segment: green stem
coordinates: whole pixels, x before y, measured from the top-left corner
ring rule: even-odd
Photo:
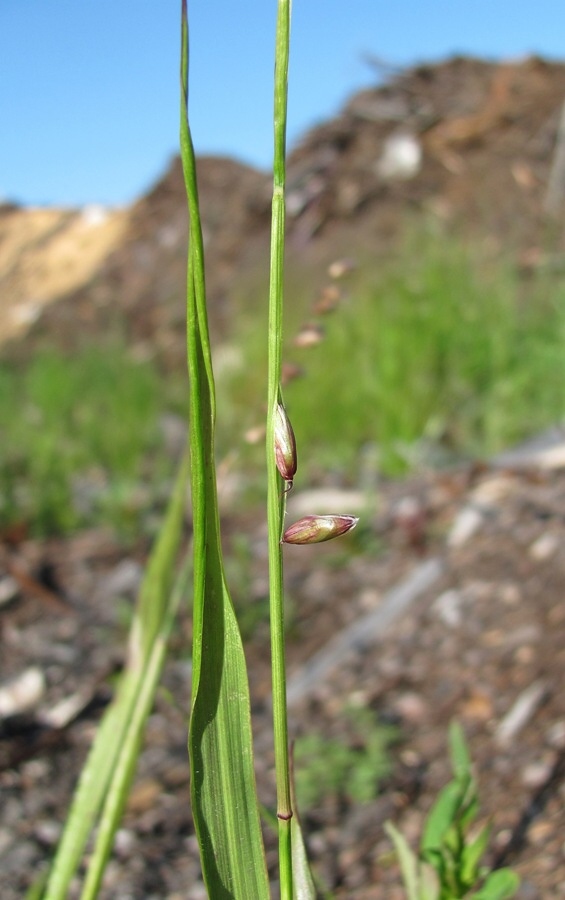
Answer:
[[[279,0],[276,39],[274,116],[274,175],[272,209],[268,347],[269,352],[267,442],[269,563],[274,745],[277,789],[277,815],[279,823],[279,856],[281,900],[292,900],[293,892],[290,821],[292,814],[286,697],[286,673],[285,669],[283,572],[281,539],[283,528],[285,504],[281,478],[276,467],[274,448],[275,413],[281,393],[283,283],[285,214],[285,167],[288,65],[290,28],[290,0]]]

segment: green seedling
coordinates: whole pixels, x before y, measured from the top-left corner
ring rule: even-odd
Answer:
[[[382,780],[391,773],[393,765],[391,747],[399,739],[399,730],[394,726],[382,724],[371,710],[364,708],[349,708],[345,714],[348,722],[347,739],[330,739],[320,734],[312,733],[296,739],[294,751],[296,787],[301,810],[308,811],[319,805],[323,798],[332,796],[345,799],[350,803],[367,804],[378,795]]]
[[[458,724],[452,723],[450,730],[450,753],[454,776],[451,782],[441,791],[426,820],[418,854],[411,849],[403,835],[389,822],[385,827],[394,844],[399,860],[408,900],[457,900],[468,897],[477,900],[502,900],[513,897],[519,886],[519,877],[508,868],[492,871],[481,863],[489,842],[492,827],[488,823],[477,830],[472,828],[479,811],[479,801],[476,781],[472,773],[471,761],[462,730]]]

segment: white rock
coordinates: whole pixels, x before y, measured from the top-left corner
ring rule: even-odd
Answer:
[[[449,547],[456,548],[461,546],[469,540],[479,529],[483,521],[483,514],[476,508],[472,506],[466,506],[458,514],[452,527],[448,535],[447,542]]]
[[[3,606],[7,604],[16,597],[19,591],[19,587],[17,581],[11,576],[6,576],[0,579],[0,606]]]
[[[422,150],[420,142],[415,135],[405,132],[398,132],[391,135],[385,140],[381,156],[377,163],[377,171],[379,176],[386,180],[408,180],[417,175],[420,170],[422,162]]]
[[[453,628],[457,627],[462,624],[463,615],[462,617],[463,595],[461,591],[454,589],[450,589],[445,591],[435,600],[432,608],[438,615],[445,624]]]
[[[537,561],[543,561],[553,556],[559,546],[559,539],[556,534],[548,532],[543,534],[530,546],[529,551],[530,555]]]
[[[38,667],[30,667],[15,678],[0,688],[0,717],[5,718],[28,710],[35,707],[45,692],[45,680],[43,672]]]

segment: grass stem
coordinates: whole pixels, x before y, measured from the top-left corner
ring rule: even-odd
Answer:
[[[281,540],[284,518],[285,500],[274,454],[276,414],[281,397],[281,381],[285,208],[287,88],[290,29],[290,0],[279,0],[276,37],[274,113],[274,153],[268,337],[268,406],[267,439],[269,563],[274,745],[277,788],[277,810],[279,837],[280,890],[282,900],[292,900],[293,892],[290,821],[292,816],[286,699],[286,672],[285,667],[283,569]]]

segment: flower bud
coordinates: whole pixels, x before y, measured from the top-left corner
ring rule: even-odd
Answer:
[[[295,436],[292,427],[285,410],[282,404],[278,404],[275,414],[274,436],[276,465],[278,470],[282,477],[291,488],[297,468],[297,456]]]
[[[347,515],[327,515],[323,516],[311,515],[302,518],[287,528],[281,542],[293,544],[311,544],[326,541],[345,533],[354,528],[358,521],[358,517]]]

